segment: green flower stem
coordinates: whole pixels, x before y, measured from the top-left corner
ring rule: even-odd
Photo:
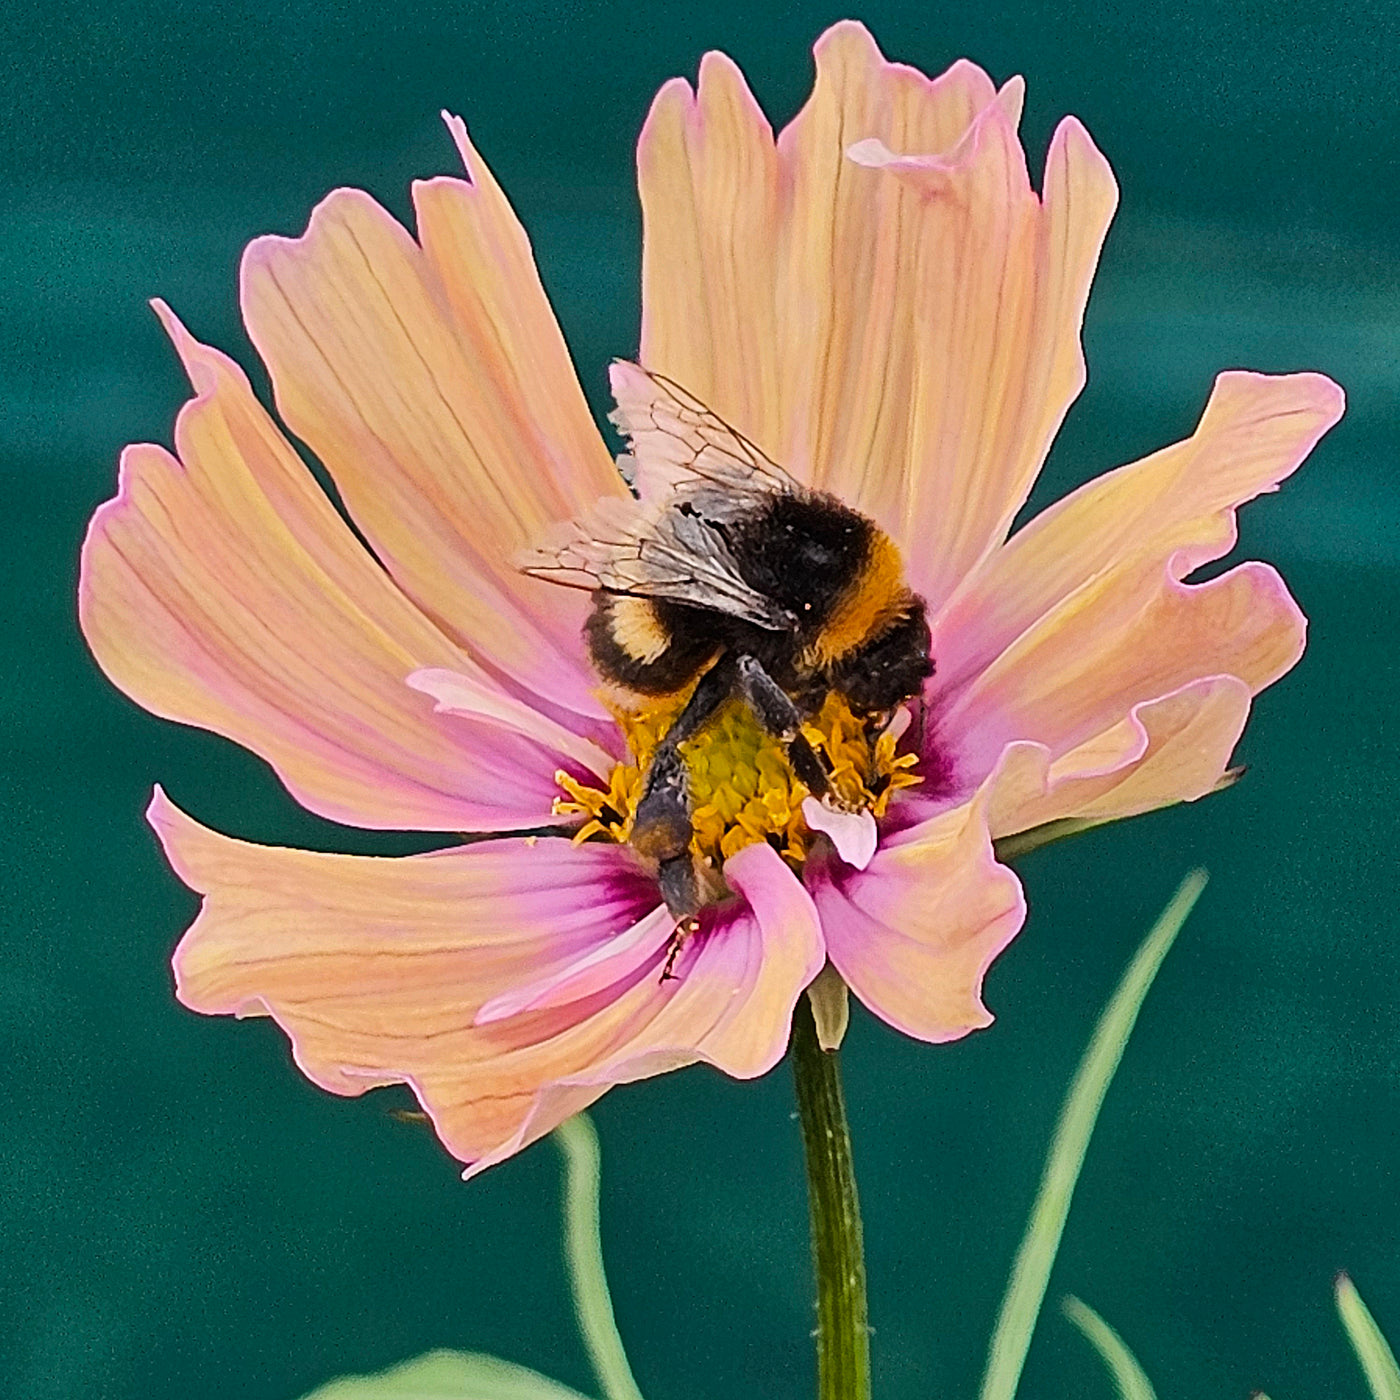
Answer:
[[[837,1053],[821,1050],[808,998],[800,996],[794,1016],[791,1052],[807,1170],[811,1236],[817,1295],[818,1400],[868,1400],[871,1394],[868,1313],[862,1227]]]
[[[993,1335],[979,1400],[1016,1400],[1020,1377],[1045,1294],[1083,1162],[1102,1103],[1119,1064],[1145,998],[1162,963],[1205,886],[1206,872],[1199,870],[1189,873],[1137,952],[1100,1017],[1062,1107],[1031,1214],[1017,1254]]]
[[[553,1137],[564,1159],[565,1173],[564,1193],[565,1255],[579,1327],[605,1400],[642,1400],[617,1328],[603,1262],[600,1225],[600,1150],[596,1131],[587,1113],[580,1113],[556,1127]]]

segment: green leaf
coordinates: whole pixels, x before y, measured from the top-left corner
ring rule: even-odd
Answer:
[[[597,1134],[589,1117],[581,1112],[557,1127],[552,1136],[564,1159],[564,1204],[565,1252],[578,1324],[605,1400],[642,1400],[617,1329],[602,1256],[600,1221],[601,1160]]]
[[[1074,1190],[1098,1113],[1145,997],[1164,958],[1205,886],[1207,875],[1198,869],[1188,875],[1139,949],[1100,1018],[1072,1082],[1058,1121],[1034,1205],[1019,1249],[990,1344],[988,1361],[980,1394],[982,1400],[1013,1400],[1043,1300]]]
[[[1062,1301],[1062,1310],[1067,1318],[1075,1324],[1098,1353],[1111,1374],[1121,1400],[1156,1400],[1153,1388],[1138,1362],[1121,1338],[1098,1313],[1076,1297],[1068,1296]]]
[[[536,1372],[489,1355],[436,1350],[375,1375],[339,1378],[307,1395],[303,1400],[586,1400],[579,1393]]]
[[[1338,1274],[1335,1287],[1337,1308],[1351,1344],[1361,1365],[1374,1400],[1400,1400],[1400,1372],[1393,1352],[1348,1275]]]

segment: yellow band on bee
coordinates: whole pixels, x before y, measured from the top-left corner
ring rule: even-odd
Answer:
[[[651,601],[643,597],[618,596],[610,600],[611,631],[614,642],[633,660],[643,663],[653,663],[665,652],[670,642],[670,638],[657,616]]]
[[[903,563],[897,547],[886,535],[876,530],[871,541],[870,555],[859,575],[843,595],[809,650],[807,659],[818,667],[827,665],[861,646],[893,619],[907,603],[910,595],[904,581]]]

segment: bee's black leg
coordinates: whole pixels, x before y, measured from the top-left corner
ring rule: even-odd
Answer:
[[[702,901],[690,845],[692,835],[687,770],[678,745],[694,735],[734,691],[735,673],[728,657],[722,657],[699,681],[691,698],[657,748],[648,771],[645,786],[634,817],[630,844],[643,856],[658,863],[658,881],[668,909],[677,920],[677,935],[691,931]]]
[[[686,705],[658,746],[658,754],[689,739],[711,718],[723,702],[735,693],[736,672],[733,660],[726,653],[702,676]]]
[[[787,693],[772,679],[759,661],[744,655],[737,662],[739,688],[765,730],[784,744],[794,773],[815,797],[822,797],[829,789],[829,775],[819,756],[801,732],[802,714]]]
[[[668,909],[676,920],[668,946],[667,955],[660,978],[661,983],[673,979],[675,963],[687,940],[699,930],[698,910],[701,903],[693,855],[687,850],[681,855],[662,862],[658,875],[658,882]]]
[[[698,914],[702,903],[694,856],[689,846],[693,832],[684,764],[678,752],[672,748],[658,753],[649,774],[647,786],[634,819],[631,844],[642,855],[657,862],[657,879],[662,897],[675,923],[660,981],[672,979],[674,965],[686,939],[699,929]]]

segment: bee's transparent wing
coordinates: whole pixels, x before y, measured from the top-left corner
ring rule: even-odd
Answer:
[[[711,487],[747,499],[782,492],[800,492],[801,486],[756,446],[674,381],[627,361],[615,361],[609,377],[618,408],[609,416],[629,440],[631,452],[618,463],[638,497],[644,501],[662,501],[688,486]]]
[[[706,490],[687,493],[686,500],[657,508],[644,502],[607,499],[585,517],[561,528],[518,562],[526,574],[578,588],[675,601],[737,617],[767,630],[784,631],[796,625],[794,615],[751,587],[743,578],[723,533],[733,514],[731,502],[724,493]]]
[[[796,625],[792,614],[747,584],[729,546],[736,526],[767,506],[774,496],[803,490],[785,471],[676,383],[626,361],[613,364],[610,378],[618,407],[612,417],[631,442],[632,453],[618,462],[637,500],[602,500],[589,515],[563,528],[520,562],[526,573],[570,586],[675,601],[737,617],[767,630],[784,631]]]

